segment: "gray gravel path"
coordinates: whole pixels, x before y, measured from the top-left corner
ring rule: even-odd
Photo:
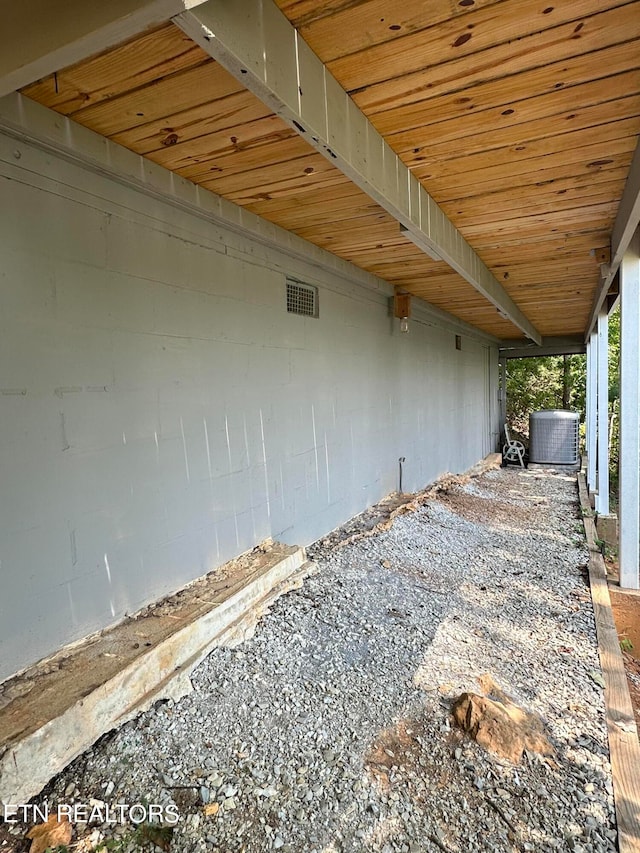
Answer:
[[[321,543],[310,550],[319,568],[299,589],[281,598],[258,626],[255,636],[238,648],[216,650],[193,674],[194,692],[176,704],[166,702],[106,738],[72,764],[47,790],[50,804],[62,800],[176,803],[182,816],[171,843],[173,851],[337,853],[341,851],[607,851],[616,849],[611,779],[593,615],[584,569],[587,560],[574,478],[556,472],[494,470],[423,503],[417,510],[397,517],[389,530],[337,548]],[[556,753],[552,760],[528,752],[518,767],[494,757],[450,727],[450,701],[463,690],[479,691],[478,678],[487,673],[515,702],[543,717]],[[121,850],[139,849],[123,828]],[[217,814],[205,816],[204,804],[219,803]],[[101,830],[113,842],[113,826]]]

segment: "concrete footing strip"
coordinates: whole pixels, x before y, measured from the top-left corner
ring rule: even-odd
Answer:
[[[196,665],[216,647],[241,641],[254,627],[264,610],[280,595],[300,584],[303,576],[313,569],[313,564],[305,561],[304,550],[298,549],[232,595],[225,601],[170,636],[78,701],[61,715],[44,723],[41,727],[6,750],[0,759],[0,804],[23,804],[40,792],[50,779],[106,732],[123,724],[161,699],[178,699],[193,690],[189,676]]]

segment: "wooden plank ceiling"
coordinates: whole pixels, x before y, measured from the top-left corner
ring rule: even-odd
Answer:
[[[476,250],[543,336],[577,334],[586,327],[603,257],[640,129],[640,1],[608,0],[429,0],[277,0],[281,9]],[[111,139],[500,338],[521,337],[521,333],[444,263],[431,260],[400,234],[397,223],[172,24],[28,86],[23,93]]]

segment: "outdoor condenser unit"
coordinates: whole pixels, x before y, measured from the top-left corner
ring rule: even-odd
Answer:
[[[534,463],[576,465],[579,461],[579,413],[562,410],[545,410],[531,413],[529,417],[530,461]]]

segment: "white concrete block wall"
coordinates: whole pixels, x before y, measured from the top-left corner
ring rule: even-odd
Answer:
[[[455,330],[416,319],[405,336],[389,316],[388,293],[371,290],[290,256],[22,142],[0,135],[0,526],[0,680],[69,642],[118,620],[269,537],[306,545],[398,487],[398,457],[405,456],[404,489],[418,490],[446,471],[462,471],[494,448],[497,352],[485,342],[464,335],[462,351],[455,351]],[[286,273],[319,287],[320,319],[288,315],[284,306]]]

